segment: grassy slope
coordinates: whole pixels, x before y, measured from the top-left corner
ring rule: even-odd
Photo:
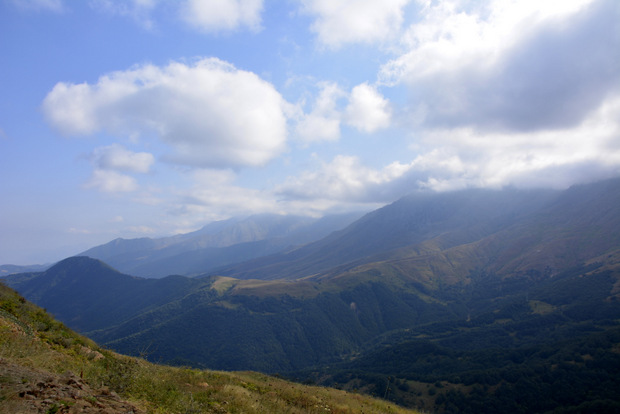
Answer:
[[[254,372],[220,372],[168,367],[149,363],[141,359],[123,356],[98,347],[95,343],[75,333],[53,319],[43,310],[28,302],[11,289],[0,285],[0,373],[0,412],[37,412],[28,409],[34,402],[20,396],[19,389],[38,378],[60,378],[60,374],[70,371],[79,376],[88,390],[97,390],[79,400],[59,400],[43,403],[49,405],[48,412],[65,412],[79,402],[87,407],[105,403],[101,390],[106,389],[142,412],[170,413],[175,412],[251,413],[358,413],[402,413],[411,412],[384,401],[329,388],[304,386]]]

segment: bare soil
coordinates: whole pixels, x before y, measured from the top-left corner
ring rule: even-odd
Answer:
[[[80,376],[70,372],[60,375],[43,372],[21,366],[0,358],[0,414],[29,414],[33,413],[58,414],[64,413],[72,414],[76,413],[95,414],[143,414],[144,412],[128,402],[123,400],[114,392],[105,387],[93,388],[83,381]]]

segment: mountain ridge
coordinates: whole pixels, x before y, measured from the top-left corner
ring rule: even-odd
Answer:
[[[475,189],[457,191],[450,193],[419,193],[408,196],[366,215],[346,228],[317,241],[288,252],[260,258],[226,268],[217,269],[220,274],[238,278],[251,278],[268,279],[304,277],[313,275],[334,267],[428,240],[450,232],[454,244],[473,241],[482,234],[488,234],[522,215],[539,207],[553,198],[557,193],[553,191],[526,191],[510,189],[500,191]],[[497,209],[493,217],[489,217],[489,210]]]
[[[296,245],[301,245],[320,238],[358,218],[362,213],[351,213],[330,215],[320,218],[271,214],[256,215],[245,218],[238,217],[211,223],[194,232],[155,239],[148,238],[128,239],[118,238],[100,246],[96,246],[78,254],[102,260],[123,272],[138,276],[159,278],[170,274],[193,275],[241,261],[281,251]]]

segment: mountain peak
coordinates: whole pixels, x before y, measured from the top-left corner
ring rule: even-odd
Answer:
[[[62,260],[51,267],[44,273],[49,274],[56,274],[88,276],[97,275],[102,274],[100,272],[120,274],[117,270],[100,260],[85,256],[74,256]]]

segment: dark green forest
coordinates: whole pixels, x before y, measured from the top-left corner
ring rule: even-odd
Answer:
[[[404,405],[448,413],[532,413],[536,412],[573,413],[611,413],[620,411],[620,300],[609,295],[618,277],[609,271],[591,273],[598,265],[571,269],[552,279],[541,279],[536,283],[536,275],[530,275],[529,280],[509,281],[509,286],[498,283],[492,275],[480,274],[475,277],[476,282],[460,291],[456,287],[443,295],[446,300],[469,297],[467,302],[454,302],[452,309],[467,309],[467,319],[457,318],[419,325],[414,328],[389,332],[366,346],[365,350],[348,361],[333,365],[327,370],[304,370],[290,375],[297,380],[354,390],[359,389]],[[499,288],[515,293],[498,298]]]

